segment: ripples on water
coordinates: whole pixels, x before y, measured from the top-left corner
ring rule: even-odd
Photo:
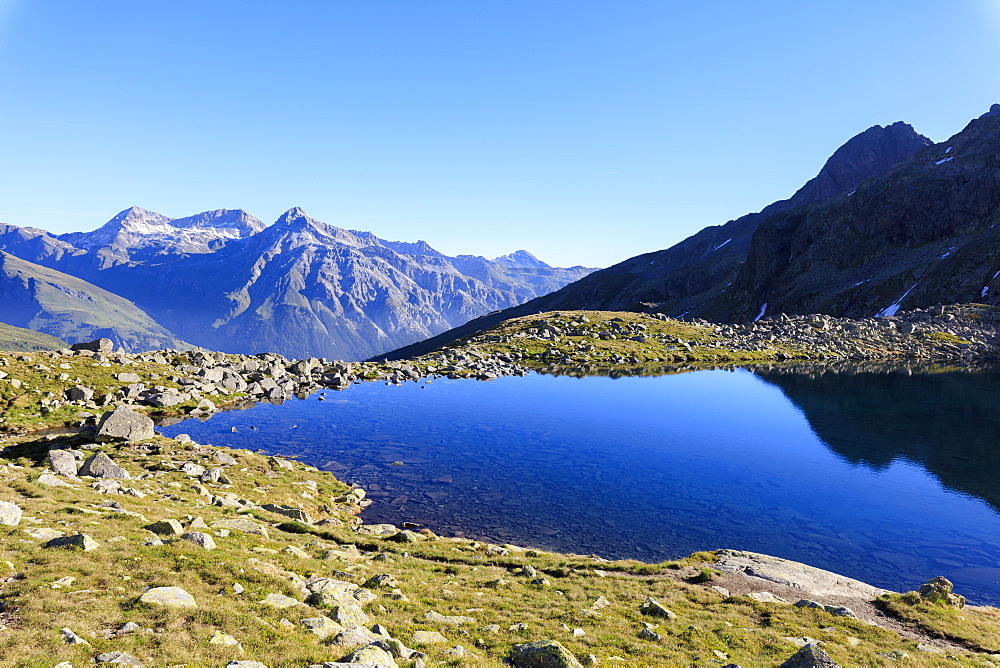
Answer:
[[[918,373],[887,370],[796,373],[763,369],[620,378],[540,375],[491,381],[443,380],[395,387],[366,383],[272,406],[219,414],[206,422],[188,421],[162,429],[169,435],[186,432],[199,441],[295,456],[365,487],[374,503],[362,516],[368,522],[417,522],[443,534],[529,545],[561,551],[654,561],[679,557],[700,549],[739,548],[791,558],[895,590],[912,589],[936,575],[945,575],[974,602],[1000,604],[1000,376],[995,371]]]

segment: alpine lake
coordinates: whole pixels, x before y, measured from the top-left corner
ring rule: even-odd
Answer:
[[[942,574],[972,603],[1000,605],[1000,368],[963,369],[869,364],[865,366],[756,367],[671,373],[666,370],[635,370],[633,375],[586,375],[569,370],[489,381],[430,379],[395,386],[360,382],[341,392],[328,390],[278,405],[266,404],[160,427],[165,436],[188,433],[195,441],[295,457],[363,487],[373,502],[361,515],[365,523],[416,523],[437,533],[565,552],[657,562],[704,550],[730,548],[761,552],[802,562],[896,591],[909,591]]]

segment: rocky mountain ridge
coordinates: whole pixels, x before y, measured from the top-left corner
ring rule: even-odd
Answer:
[[[135,351],[153,330],[161,337],[157,345],[190,343],[233,352],[279,351],[290,355],[358,359],[439,333],[484,313],[508,307],[560,287],[592,271],[584,267],[553,268],[543,263],[495,262],[472,254],[450,258],[423,243],[385,241],[368,232],[353,232],[317,221],[295,207],[268,227],[242,210],[217,210],[175,220],[134,206],[94,231],[54,236],[42,230],[0,225],[0,250],[35,268],[30,273],[46,273],[52,285],[83,281],[132,303],[129,310],[141,313],[142,326],[136,331],[121,321],[119,329],[89,328]],[[74,341],[86,337],[65,324],[73,319],[81,331],[109,314],[93,302],[55,317],[36,298],[20,293],[15,300],[0,305],[0,320],[24,327],[34,320],[48,333]],[[88,292],[78,285],[62,292]],[[14,312],[14,303],[29,304]]]
[[[874,127],[851,139],[829,159],[820,173],[790,198],[721,226],[706,228],[668,249],[640,255],[589,275],[557,291],[496,314],[489,314],[450,332],[391,354],[400,357],[413,356],[514,317],[554,310],[629,310],[732,323],[747,322],[771,314],[819,314],[857,318],[893,314],[900,310],[942,303],[999,303],[1000,255],[993,250],[1000,240],[1000,144],[1000,105],[996,105],[949,140],[936,145],[904,123]]]

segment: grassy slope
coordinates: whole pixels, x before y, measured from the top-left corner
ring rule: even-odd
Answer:
[[[29,324],[34,328],[42,329],[69,340],[85,339],[96,329],[115,329],[125,335],[131,334],[159,339],[166,344],[180,343],[171,334],[130,301],[73,276],[31,263],[6,253],[0,253],[0,268],[9,280],[19,281],[26,286],[33,284],[33,297],[38,303],[40,311]]]
[[[21,351],[25,352],[66,348],[67,344],[62,340],[52,336],[31,330],[0,323],[0,351]]]

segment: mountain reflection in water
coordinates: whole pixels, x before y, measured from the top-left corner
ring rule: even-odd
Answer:
[[[199,441],[295,456],[364,486],[375,503],[362,514],[365,522],[417,522],[438,532],[570,552],[658,561],[705,549],[736,547],[798,560],[895,590],[911,589],[936,575],[946,575],[974,602],[1000,603],[1000,478],[991,438],[1000,415],[1000,375],[991,370],[944,370],[871,365],[838,367],[759,365],[750,369],[695,371],[689,368],[635,369],[613,378],[574,368],[484,383],[458,380],[387,387],[371,382],[297,401],[220,414],[205,422],[189,421],[162,429],[169,435],[186,432]]]

